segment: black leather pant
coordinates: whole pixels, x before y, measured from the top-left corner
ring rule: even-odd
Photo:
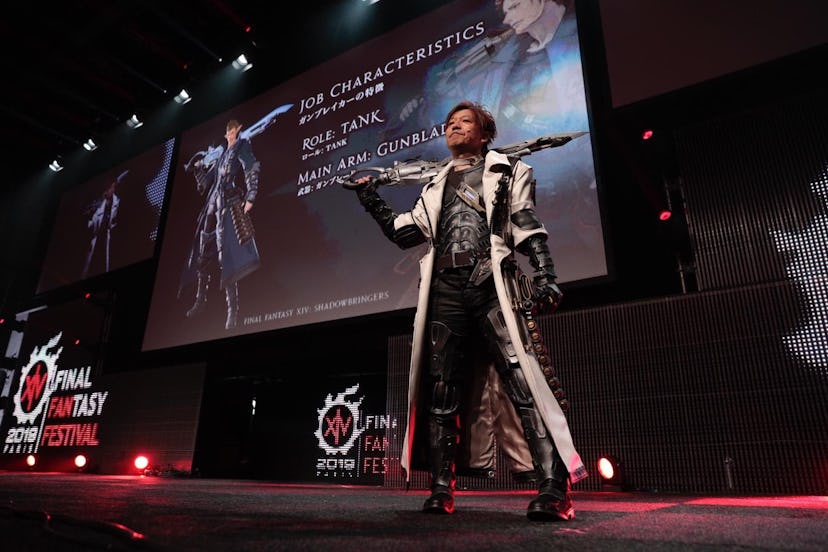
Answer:
[[[450,269],[437,274],[432,283],[429,301],[430,358],[429,369],[431,400],[429,408],[431,486],[440,485],[451,487],[454,480],[454,462],[459,434],[459,416],[464,388],[470,382],[470,378],[483,376],[471,373],[473,359],[470,347],[478,347],[492,355],[504,388],[521,421],[539,480],[555,479],[565,484],[568,474],[549,434],[535,407],[533,398],[514,354],[514,347],[523,345],[512,343],[504,325],[493,279],[489,278],[477,287],[468,282],[472,269]]]

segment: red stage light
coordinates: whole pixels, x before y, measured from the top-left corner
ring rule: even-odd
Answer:
[[[660,221],[666,221],[670,219],[672,215],[671,211],[668,209],[664,209],[659,212],[659,213],[658,217]]]
[[[603,479],[607,480],[612,479],[615,475],[616,470],[614,465],[612,461],[607,458],[600,458],[598,461],[598,470],[599,474]]]
[[[651,129],[646,129],[642,131],[641,138],[641,139],[646,141],[652,138],[655,132]]]
[[[597,469],[603,485],[616,487],[620,489],[624,483],[624,475],[622,471],[621,463],[616,458],[607,455],[599,457],[597,464]]]
[[[601,478],[601,486],[612,487],[619,490],[623,489],[624,481],[624,473],[621,468],[621,464],[616,457],[606,455],[598,458],[598,474]]]
[[[84,299],[88,300],[89,299],[91,298],[91,294],[90,292],[86,292],[84,295]]]
[[[86,466],[87,462],[87,458],[86,456],[82,454],[78,454],[74,459],[74,464],[78,469],[82,469]]]
[[[246,33],[250,33],[252,29],[253,28],[249,25],[245,26],[245,31]]]
[[[143,455],[137,455],[134,460],[134,464],[135,468],[141,471],[145,470],[149,465],[149,461],[147,457]]]

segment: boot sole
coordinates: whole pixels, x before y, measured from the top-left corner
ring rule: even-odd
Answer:
[[[563,512],[543,510],[532,510],[527,512],[527,518],[532,521],[569,521],[575,519],[575,512],[573,507]]]
[[[454,509],[448,510],[444,508],[438,507],[432,507],[430,508],[423,508],[422,512],[427,514],[438,515],[449,515],[453,513]]]
[[[430,514],[445,515],[452,514],[454,511],[454,499],[445,495],[439,495],[435,496],[429,497],[423,505],[422,512]]]

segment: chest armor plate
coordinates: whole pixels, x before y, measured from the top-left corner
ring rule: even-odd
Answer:
[[[480,213],[459,197],[457,189],[469,189],[474,191],[478,197],[482,196],[482,181],[483,167],[482,163],[474,167],[461,171],[456,171],[449,174],[444,190],[438,232],[437,255],[444,255],[448,253],[474,250],[478,251],[488,249],[490,242],[490,230],[484,215]]]

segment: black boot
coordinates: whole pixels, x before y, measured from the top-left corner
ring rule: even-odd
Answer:
[[[452,514],[454,510],[454,486],[431,485],[431,493],[424,503],[422,511],[425,513],[438,514]]]
[[[527,509],[527,517],[533,521],[567,521],[575,518],[575,513],[570,491],[568,479],[562,485],[559,481],[550,478],[543,481],[540,486],[538,494],[530,503]]]
[[[201,313],[205,309],[206,305],[210,278],[208,274],[199,273],[195,301],[192,307],[187,311],[186,316],[191,317]]]
[[[521,408],[521,417],[525,433],[533,459],[540,484],[538,494],[530,503],[527,509],[527,517],[534,521],[566,521],[576,518],[570,492],[569,473],[540,417],[534,408]]]
[[[431,494],[425,501],[422,509],[423,513],[442,514],[451,514],[454,510],[455,471],[454,458],[457,445],[458,435],[454,419],[439,419],[432,418],[430,422],[430,461],[432,480],[430,489]]]

